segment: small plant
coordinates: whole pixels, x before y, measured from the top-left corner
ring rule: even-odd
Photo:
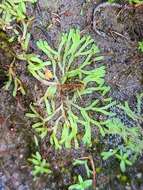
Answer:
[[[8,49],[8,50],[11,56],[19,60],[20,58],[21,60],[21,54],[24,54],[28,49],[30,38],[30,34],[28,31],[28,27],[29,27],[31,23],[33,18],[28,18],[26,14],[26,3],[29,2],[34,3],[37,1],[35,0],[2,0],[0,4],[0,30],[5,33],[4,34],[6,39],[2,39],[2,44],[0,48],[5,49],[3,50]],[[14,88],[13,89],[13,96],[15,97],[17,93],[17,91],[19,91],[24,95],[25,95],[25,91],[22,83],[18,77],[17,77],[13,68],[13,64],[11,64],[7,75],[8,75],[8,80],[5,86],[5,89],[8,90],[13,83]],[[11,44],[12,42],[16,42],[21,45],[21,49],[18,53],[13,50]],[[10,45],[10,49],[9,51],[9,47]]]
[[[127,115],[128,117],[135,121],[139,123],[139,124],[143,122],[142,106],[143,93],[139,94],[138,93],[136,97],[137,101],[136,110],[132,110],[130,107],[128,102],[126,101],[125,100],[124,104],[125,105],[121,104],[117,106],[124,111]]]
[[[71,185],[68,189],[69,190],[85,190],[90,187],[92,186],[92,180],[90,179],[84,181],[82,177],[82,176],[79,175],[78,178],[78,183],[76,184]]]
[[[16,59],[21,60],[21,56],[27,52],[28,50],[29,43],[30,39],[30,34],[28,31],[29,26],[30,26],[33,19],[34,18],[28,18],[26,14],[26,4],[27,2],[34,3],[37,1],[35,0],[2,0],[0,4],[0,29],[4,34],[2,34],[2,39],[1,46],[0,48],[5,49],[3,50],[8,49],[8,51],[13,58],[14,56],[14,60]],[[15,70],[14,72],[13,66],[14,64],[12,63],[9,68],[8,73],[8,80],[5,86],[5,89],[8,90],[13,83],[13,96],[15,97],[18,91],[20,91],[24,96],[25,94],[25,90],[21,81],[16,75]],[[14,50],[13,51],[11,42],[16,42],[21,45],[21,47],[18,53]],[[4,40],[3,37],[5,35]]]
[[[27,159],[32,163],[34,167],[32,172],[35,178],[36,177],[39,175],[44,174],[50,174],[51,172],[50,168],[49,170],[49,165],[44,158],[43,160],[42,157],[38,151],[37,150],[36,154],[34,154],[33,153],[32,158]]]
[[[87,176],[89,178],[91,175],[92,174],[94,173],[89,169],[88,162],[88,160],[86,159],[80,160],[82,159],[76,159],[73,164],[73,166],[77,166],[82,165],[85,167]]]
[[[55,146],[56,149],[61,147],[64,144],[66,148],[70,148],[73,142],[74,142],[76,149],[79,145],[78,140],[79,128],[81,128],[83,132],[82,139],[83,143],[90,146],[92,144],[91,139],[91,127],[95,126],[99,127],[100,131],[103,132],[100,123],[93,114],[102,114],[106,116],[113,116],[114,114],[108,109],[116,103],[110,98],[106,97],[108,92],[111,91],[109,87],[105,85],[104,77],[105,75],[105,67],[101,66],[97,68],[92,68],[92,57],[97,61],[103,60],[103,57],[99,55],[99,50],[90,36],[81,36],[79,30],[71,29],[69,33],[63,34],[60,44],[57,50],[51,48],[46,41],[40,40],[37,43],[38,48],[45,54],[47,55],[47,59],[48,60],[44,61],[36,55],[26,55],[25,59],[29,62],[28,69],[32,75],[44,85],[48,87],[44,95],[40,101],[42,108],[44,105],[45,109],[42,112],[46,112],[46,116],[44,120],[44,125],[48,128],[47,132],[50,131],[50,140],[51,144]],[[95,97],[85,103],[86,98],[94,95],[95,93]],[[39,124],[35,124],[34,126],[41,125],[41,120]]]
[[[37,122],[31,126],[33,127],[31,128],[35,129],[35,130],[40,137],[43,138],[47,135],[48,130],[45,124],[46,124],[46,120],[40,115],[32,104],[31,103],[30,108],[32,112],[33,113],[27,113],[26,116],[31,118],[35,118],[38,119],[38,122]]]
[[[107,121],[106,122],[105,133],[108,135],[116,135],[122,138],[123,144],[122,146],[118,146],[115,150],[112,150],[112,149],[106,152],[102,152],[101,154],[104,160],[108,159],[109,157],[114,156],[119,160],[120,160],[120,167],[122,172],[125,172],[126,168],[126,165],[130,165],[133,164],[142,153],[143,151],[143,134],[140,126],[130,127],[131,126],[126,126],[122,123],[120,119],[116,118],[114,118]]]
[[[131,142],[129,141],[133,141],[134,138],[134,143],[135,143],[137,139],[136,138],[140,136],[141,132],[141,128],[139,127],[130,127],[126,126],[122,123],[120,119],[116,118],[115,118],[108,120],[106,123],[105,133],[109,135],[117,135],[121,137],[126,145],[129,145],[127,144]]]
[[[90,155],[86,157],[82,157],[80,158],[75,160],[73,164],[73,166],[84,167],[86,171],[87,178],[91,178],[91,177],[93,178],[92,182],[92,186],[95,190],[96,186],[96,171],[93,159],[94,158]],[[90,163],[90,167],[89,166]],[[89,168],[91,167],[91,169]]]
[[[119,160],[120,160],[120,167],[122,172],[125,172],[126,168],[127,165],[131,166],[138,158],[143,152],[143,134],[142,130],[141,125],[143,121],[142,108],[143,93],[139,94],[137,94],[136,99],[137,104],[134,110],[131,109],[129,104],[126,100],[124,103],[116,106],[121,109],[128,117],[134,121],[135,125],[134,127],[132,126],[126,126],[121,120],[117,118],[113,118],[106,121],[105,122],[105,126],[104,131],[106,135],[116,135],[120,137],[121,137],[123,144],[122,146],[117,145],[119,146],[114,150],[112,149],[106,152],[102,152],[101,154],[104,160],[108,159],[109,157],[114,156]]]
[[[125,152],[125,154],[121,149],[120,152],[115,154],[115,156],[120,162],[120,168],[122,172],[125,172],[126,170],[126,166],[132,166],[132,163],[129,159],[129,154]]]
[[[26,94],[25,90],[21,81],[16,75],[14,71],[13,66],[14,62],[12,63],[11,64],[9,68],[7,76],[8,76],[8,82],[7,80],[5,87],[4,85],[5,90],[9,90],[10,87],[13,83],[14,88],[13,86],[13,90],[12,95],[15,97],[16,96],[18,91],[20,91],[22,95],[25,95]]]
[[[8,29],[12,28],[12,22],[15,21],[22,21],[27,18],[26,13],[26,4],[24,3],[29,2],[34,3],[38,0],[2,0],[2,2],[0,4],[0,14],[1,16],[0,21],[0,25],[5,31],[6,27]]]
[[[138,43],[138,48],[142,53],[143,51],[143,41],[139,42]]]
[[[126,166],[129,166],[127,165],[131,166],[132,164],[132,163],[129,159],[129,154],[125,152],[125,153],[121,150],[116,149],[114,150],[110,150],[106,152],[102,152],[101,155],[103,158],[103,160],[106,160],[112,156],[115,156],[120,162],[120,168],[122,172],[125,172],[126,170]]]
[[[22,51],[26,52],[28,50],[28,46],[30,38],[30,33],[28,32],[28,28],[30,25],[33,19],[34,18],[28,18],[26,14],[26,3],[29,2],[34,3],[38,0],[2,0],[2,1],[0,4],[0,17],[1,15],[0,22],[0,29],[1,29],[9,34],[9,41],[11,42],[16,40],[21,46]]]

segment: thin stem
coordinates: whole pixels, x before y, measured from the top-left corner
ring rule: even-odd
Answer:
[[[56,75],[56,67],[57,69],[56,64],[57,64],[55,60],[54,59],[53,57],[52,61],[52,65],[54,77],[57,82],[59,81]]]
[[[58,125],[58,124],[62,118],[64,116],[60,116],[57,120],[54,127],[52,127],[52,130],[56,133]]]
[[[79,110],[83,109],[85,109],[79,106],[74,103],[71,103],[73,106]]]
[[[57,85],[57,83],[56,82],[52,82],[41,79],[38,79],[40,82],[47,86]]]
[[[45,119],[44,118],[44,122],[48,122],[50,120],[61,110],[62,110],[62,104],[60,107],[56,109],[54,113]]]

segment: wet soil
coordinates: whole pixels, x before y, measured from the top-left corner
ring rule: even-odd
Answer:
[[[41,142],[40,146],[40,150],[45,158],[49,161],[53,172],[53,176],[43,176],[34,182],[31,171],[31,167],[27,160],[35,150],[34,147],[33,131],[31,129],[30,122],[25,116],[26,111],[28,111],[30,102],[37,100],[40,96],[43,89],[42,85],[30,76],[26,68],[26,63],[22,62],[16,62],[16,71],[18,75],[23,82],[27,90],[27,94],[24,98],[19,94],[14,99],[9,91],[7,93],[2,87],[6,78],[6,71],[12,60],[11,56],[7,55],[7,52],[0,48],[0,135],[0,190],[59,190],[67,190],[69,185],[73,182],[73,175],[84,174],[83,168],[74,168],[72,165],[73,160],[81,157],[92,156],[97,172],[97,190],[143,190],[143,159],[142,157],[131,167],[127,171],[123,176],[119,169],[119,164],[113,164],[113,160],[106,161],[101,160],[100,153],[103,148],[103,142],[106,139],[99,139],[94,135],[94,142],[95,146],[91,148],[82,147],[78,149],[56,151],[46,142]],[[36,42],[39,38],[47,40],[52,47],[57,47],[61,32],[67,31],[73,27],[78,27],[83,33],[91,35],[101,50],[101,52],[104,56],[104,61],[97,64],[106,65],[107,71],[106,78],[107,82],[111,87],[111,96],[116,100],[120,102],[126,100],[133,102],[136,94],[142,92],[143,88],[143,54],[140,53],[137,47],[138,40],[143,39],[143,9],[140,7],[124,6],[117,4],[110,5],[99,1],[71,0],[50,0],[47,4],[45,0],[39,0],[35,7],[28,7],[29,16],[34,14],[35,18],[31,30],[32,36],[29,51],[39,53],[36,46]],[[94,130],[92,134],[98,134]]]

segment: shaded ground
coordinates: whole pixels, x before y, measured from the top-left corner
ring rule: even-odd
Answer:
[[[30,165],[26,161],[33,151],[33,134],[31,130],[30,123],[24,115],[29,107],[29,103],[37,99],[40,95],[43,87],[29,75],[26,69],[26,63],[17,64],[17,71],[21,79],[27,87],[27,96],[23,98],[19,94],[15,99],[11,96],[10,92],[6,92],[1,88],[0,93],[0,154],[0,190],[36,190],[67,190],[69,185],[72,183],[72,178],[74,174],[84,173],[82,168],[76,169],[72,167],[72,162],[74,158],[78,158],[84,156],[92,155],[96,168],[102,168],[97,175],[97,189],[102,190],[143,190],[143,164],[141,159],[133,166],[127,170],[125,183],[118,166],[111,161],[103,162],[100,157],[100,152],[102,149],[102,138],[99,144],[99,140],[95,137],[95,148],[86,149],[83,147],[77,150],[70,150],[54,151],[52,147],[48,146],[46,142],[41,142],[41,151],[50,163],[54,174],[50,177],[45,176],[33,182]],[[106,57],[101,64],[107,65],[107,76],[106,74],[107,83],[112,87],[111,96],[118,101],[129,100],[133,103],[135,94],[141,92],[143,89],[143,55],[138,51],[137,46],[138,40],[143,39],[143,12],[140,8],[135,9],[132,7],[123,7],[119,5],[110,6],[107,4],[102,4],[97,6],[95,2],[86,3],[84,0],[52,0],[45,6],[46,0],[39,0],[38,4],[34,9],[35,20],[32,29],[32,39],[30,45],[30,52],[37,52],[36,41],[40,38],[48,40],[51,46],[57,47],[58,42],[61,32],[67,31],[72,27],[77,27],[81,29],[83,33],[88,33],[94,38],[97,44],[101,48],[102,54]],[[12,59],[2,50],[0,50],[0,66],[6,71]],[[2,74],[1,87],[5,78],[5,74]],[[33,15],[33,9],[29,7],[29,14]]]

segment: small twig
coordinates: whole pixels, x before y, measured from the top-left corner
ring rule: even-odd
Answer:
[[[111,31],[111,35],[113,33],[117,35],[126,39],[126,40],[130,40],[128,38],[121,34],[115,31],[111,30],[110,33]]]
[[[93,158],[90,154],[88,157],[83,157],[79,159],[84,160],[89,160],[92,168],[93,174],[93,186],[94,190],[96,189],[96,171],[94,163]]]
[[[93,172],[93,188],[96,189],[96,171],[93,159],[91,155],[90,154],[89,158]]]
[[[56,85],[58,84],[56,82],[52,82],[41,79],[38,79],[40,82],[47,86]]]

